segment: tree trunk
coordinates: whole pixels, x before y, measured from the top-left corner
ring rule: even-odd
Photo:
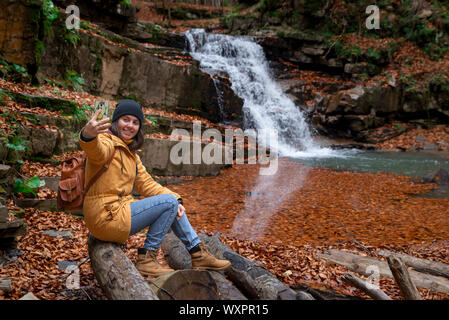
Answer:
[[[4,279],[0,280],[0,291],[2,291],[4,293],[9,293],[13,290],[12,286],[12,282],[11,279],[7,278],[8,279]]]
[[[160,300],[219,300],[219,292],[215,281],[208,271],[196,270],[178,270],[176,271],[167,273],[159,277],[148,282]]]
[[[165,257],[170,267],[177,270],[190,269],[192,268],[191,259],[190,255],[184,245],[181,241],[174,233],[170,231],[165,236],[162,245],[164,249],[166,255]]]
[[[166,259],[170,267],[174,269],[192,269],[190,255],[182,242],[173,232],[170,232],[164,237],[163,244],[166,254]],[[219,296],[221,300],[248,300],[237,288],[220,273],[215,271],[209,271],[210,276],[214,279],[219,292]]]
[[[229,260],[233,265],[225,271],[229,279],[247,296],[254,299],[275,300],[279,299],[286,300],[314,300],[310,294],[303,292],[297,293],[292,289],[284,284],[268,271],[259,263],[246,258],[238,254],[224,244],[219,239],[219,234],[215,234],[214,236],[200,235],[200,237],[204,242],[210,252],[218,258]]]
[[[249,300],[244,296],[239,289],[237,289],[231,281],[227,280],[225,276],[220,273],[216,271],[209,271],[210,274],[215,281],[219,289],[220,295],[220,299],[223,300]]]
[[[89,233],[88,242],[88,249],[92,267],[96,278],[99,284],[108,298],[114,300],[158,300],[158,298],[130,260],[128,258],[117,243],[105,242],[95,238]]]
[[[341,277],[342,280],[361,290],[367,294],[369,296],[376,300],[393,300],[389,296],[382,291],[379,287],[361,279],[353,274],[349,273],[346,273],[345,275]]]
[[[380,256],[386,257],[390,255],[393,255],[400,258],[407,265],[411,267],[415,270],[419,272],[426,273],[447,278],[449,279],[449,265],[442,263],[423,259],[414,257],[409,255],[397,253],[386,250],[378,250],[377,252]]]
[[[346,267],[352,271],[366,276],[370,276],[374,270],[378,272],[378,277],[394,278],[392,273],[387,263],[370,257],[358,255],[343,251],[335,250],[327,250],[323,253],[319,253],[314,257],[324,260],[330,264],[338,264]],[[439,292],[449,293],[449,280],[445,278],[429,275],[412,270],[409,272],[412,282],[418,287],[426,289],[432,289]]]
[[[405,300],[422,300],[422,298],[413,282],[412,281],[409,273],[404,263],[401,259],[397,257],[392,255],[387,257],[388,264],[395,279]]]

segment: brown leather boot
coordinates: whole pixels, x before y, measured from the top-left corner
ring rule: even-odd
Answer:
[[[138,259],[137,257],[136,267],[139,272],[145,277],[157,277],[168,272],[174,271],[173,269],[167,266],[161,265],[157,260],[157,251],[147,250],[145,254],[141,253],[138,253]]]
[[[193,269],[206,270],[216,270],[214,271],[224,270],[231,266],[231,263],[227,260],[221,260],[216,258],[208,252],[203,242],[199,244],[200,250],[191,254],[192,266]]]

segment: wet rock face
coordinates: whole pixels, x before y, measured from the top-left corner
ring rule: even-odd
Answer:
[[[224,77],[214,80],[208,75],[200,71],[197,63],[193,61],[179,49],[173,48],[147,48],[132,40],[121,38],[130,45],[126,46],[119,46],[101,37],[79,31],[80,39],[75,47],[63,42],[57,37],[46,37],[45,42],[46,49],[42,57],[38,74],[39,79],[50,78],[63,80],[68,66],[85,80],[84,89],[94,94],[115,99],[130,98],[139,101],[142,105],[168,111],[196,115],[203,117],[211,121],[217,122],[225,120],[241,123],[243,101],[230,89],[231,83]],[[216,92],[221,92],[220,101]]]
[[[219,163],[208,164],[204,162],[204,158],[197,164],[193,162],[195,152],[193,143],[187,142],[186,149],[178,149],[181,151],[175,154],[171,149],[180,147],[180,141],[175,140],[146,138],[144,144],[143,150],[140,155],[142,162],[147,168],[151,168],[151,173],[157,175],[180,176],[215,176],[219,174],[220,170],[230,165],[225,164],[225,149],[220,145],[215,145],[215,148],[220,149],[221,157]],[[172,157],[176,157],[177,158],[187,156],[187,159],[183,159],[180,163],[174,163]],[[199,156],[201,159],[206,144],[201,142],[201,148],[199,152]]]
[[[38,23],[35,16],[39,14],[40,6],[30,1],[25,1],[1,0],[0,21],[0,52],[7,61],[25,66],[35,64],[35,42],[37,38]]]
[[[32,128],[31,131],[31,139],[30,139],[32,147],[33,153],[35,155],[47,156],[48,157],[52,156],[58,141],[59,134],[57,130],[49,130]]]

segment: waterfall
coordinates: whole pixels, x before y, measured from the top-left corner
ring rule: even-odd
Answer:
[[[321,150],[314,142],[311,136],[310,130],[300,109],[294,103],[282,90],[271,75],[270,69],[262,47],[249,37],[239,37],[217,34],[208,34],[202,29],[192,29],[185,33],[189,48],[190,56],[199,61],[201,70],[213,76],[221,72],[227,73],[232,84],[231,88],[244,102],[243,108],[244,128],[272,130],[276,131],[278,135],[278,144],[276,148],[281,156],[296,156],[311,153],[315,155],[317,150]]]

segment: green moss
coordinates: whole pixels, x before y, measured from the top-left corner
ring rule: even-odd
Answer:
[[[101,71],[102,63],[102,59],[100,55],[98,54],[96,54],[96,61],[94,66],[94,70],[93,68],[95,74],[97,74]]]
[[[40,65],[41,57],[42,59],[42,54],[43,54],[45,50],[45,46],[43,42],[41,40],[37,39],[36,41],[35,50],[35,61],[38,66]]]
[[[122,0],[119,2],[122,7],[126,8],[130,8],[131,2],[130,4],[130,0]]]
[[[56,8],[51,0],[43,0],[41,9],[42,15],[43,20],[42,20],[44,32],[48,35],[51,26],[54,20],[58,19],[59,12],[57,8]]]

